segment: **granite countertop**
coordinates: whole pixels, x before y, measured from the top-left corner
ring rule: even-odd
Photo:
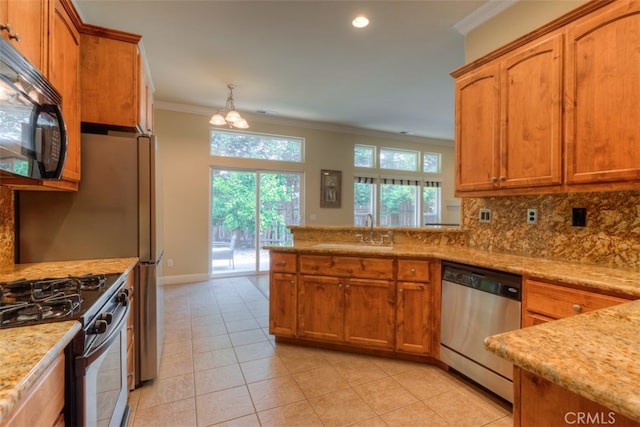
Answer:
[[[0,329],[0,424],[30,388],[40,377],[80,330],[82,325],[76,321],[62,321],[30,326]],[[16,280],[21,278],[34,279],[71,276],[69,275],[124,273],[130,272],[138,262],[138,258],[121,258],[19,264],[0,268],[0,282]]]
[[[35,279],[61,277],[74,275],[93,274],[127,273],[133,269],[138,262],[138,258],[134,257],[127,258],[116,258],[68,261],[45,262],[37,263],[17,264],[0,268],[0,282],[11,281],[24,278],[29,279]]]
[[[485,345],[489,350],[521,367],[577,394],[611,409],[640,423],[640,340],[637,329],[640,324],[640,300],[578,315],[547,323],[489,337],[485,341]]]
[[[640,271],[632,269],[626,269],[596,265],[547,259],[461,247],[447,246],[432,246],[417,244],[396,244],[389,250],[374,246],[351,244],[344,247],[317,247],[321,242],[300,242],[291,247],[265,246],[265,249],[287,252],[334,255],[361,255],[385,257],[400,257],[431,258],[473,265],[551,281],[557,281],[567,284],[578,285],[598,291],[627,295],[640,298]]]
[[[76,321],[64,321],[0,330],[0,422],[2,422],[23,397],[81,329],[81,324]]]

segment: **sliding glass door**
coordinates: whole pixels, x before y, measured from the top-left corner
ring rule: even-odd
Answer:
[[[292,244],[292,237],[286,225],[299,225],[301,216],[301,201],[302,173],[293,172],[246,170],[236,170],[212,168],[211,179],[211,275],[228,275],[267,271],[269,267],[268,251],[263,250],[262,246],[286,246]]]

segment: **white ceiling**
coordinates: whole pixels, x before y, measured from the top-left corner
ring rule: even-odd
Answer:
[[[236,107],[250,119],[260,119],[256,112],[262,110],[279,117],[301,119],[393,133],[408,132],[420,136],[453,140],[454,124],[454,82],[448,73],[464,63],[464,36],[451,27],[485,4],[487,0],[379,1],[296,1],[79,0],[75,2],[85,23],[141,34],[155,90],[155,100],[163,104],[178,104],[214,110],[224,106],[229,82],[238,86],[234,92]],[[357,13],[365,13],[372,23],[363,30],[355,30],[350,23]]]

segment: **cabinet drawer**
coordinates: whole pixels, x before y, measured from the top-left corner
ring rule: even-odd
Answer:
[[[394,259],[376,258],[329,256],[306,255],[300,255],[300,273],[362,278],[393,279],[394,273],[393,265]]]
[[[271,271],[277,272],[290,273],[296,273],[296,254],[290,253],[283,253],[271,252],[270,256],[271,264]]]
[[[627,302],[630,301],[625,299],[566,287],[532,280],[525,280],[526,304],[526,310],[530,312],[535,312],[553,318],[562,318]]]
[[[423,260],[398,260],[398,268],[397,279],[400,280],[406,281],[429,282],[430,262]]]

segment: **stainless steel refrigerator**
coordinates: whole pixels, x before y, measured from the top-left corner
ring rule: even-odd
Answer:
[[[136,384],[157,377],[163,337],[163,295],[160,281],[163,251],[161,232],[160,173],[156,163],[157,143],[155,136],[81,134],[81,179],[78,193],[20,191],[17,198],[17,255],[19,263],[128,257],[139,256],[140,262],[136,269],[135,304]]]

